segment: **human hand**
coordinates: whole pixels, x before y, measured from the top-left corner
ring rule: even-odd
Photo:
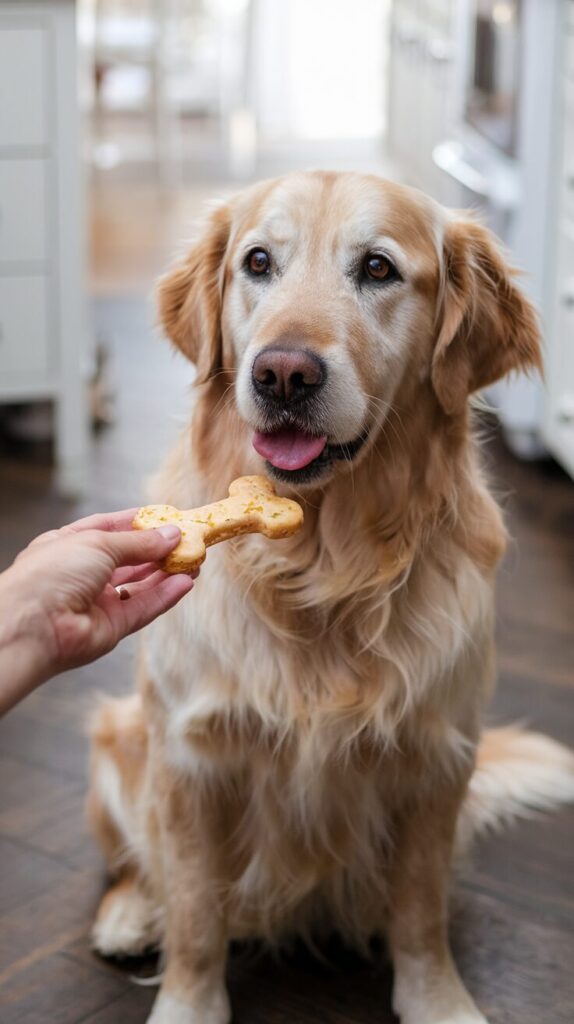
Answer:
[[[176,604],[193,587],[193,579],[186,575],[167,575],[157,568],[157,563],[175,547],[180,538],[180,530],[172,525],[149,531],[131,531],[131,523],[136,509],[111,514],[91,516],[54,531],[39,536],[21,553],[0,579],[0,709],[5,709],[40,682],[59,672],[91,661],[113,649],[120,639],[144,626]]]

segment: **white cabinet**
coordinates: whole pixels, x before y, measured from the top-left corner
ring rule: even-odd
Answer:
[[[48,295],[47,280],[44,276],[29,276],[19,277],[1,276],[0,281],[0,365],[4,374],[12,380],[16,387],[19,381],[23,388],[32,383],[41,388],[46,375],[50,372]]]
[[[452,0],[394,0],[391,9],[391,26],[389,96],[389,144],[392,158],[397,159],[408,180],[431,194],[440,201],[447,201],[448,193],[443,177],[433,162],[433,149],[443,140],[452,100],[452,71],[453,67],[455,6]]]
[[[0,263],[45,261],[47,257],[47,202],[49,198],[47,161],[40,159],[0,159]]]
[[[68,495],[81,492],[87,470],[87,405],[85,380],[87,364],[84,263],[85,255],[84,207],[80,157],[75,6],[72,0],[0,0],[0,402],[29,402],[49,399],[55,402],[55,452],[60,490]]]
[[[564,0],[560,37],[562,50],[557,87],[557,104],[556,143],[553,155],[557,165],[556,196],[551,238],[555,240],[556,256],[552,262],[548,292],[549,316],[549,343],[547,347],[547,374],[548,388],[543,431],[547,445],[574,477],[574,0]]]
[[[522,285],[541,312],[545,345],[546,384],[523,375],[490,388],[488,398],[497,409],[507,440],[516,452],[530,458],[547,448],[574,477],[574,0],[527,0],[506,4],[479,4],[472,0],[392,0],[392,22],[389,130],[390,155],[397,160],[403,177],[451,207],[474,207],[510,249],[515,263],[524,271]],[[507,49],[493,50],[493,39],[511,32],[519,53],[515,102],[509,103],[503,87],[497,95],[498,110],[516,110],[513,155],[494,144],[491,126],[469,114],[469,84],[475,80],[474,59],[479,59],[481,83],[485,76],[493,90],[494,53],[502,54],[500,66],[508,70]],[[481,35],[481,56],[471,29],[479,13],[482,23],[490,15],[489,32]]]
[[[0,146],[5,147],[42,146],[48,142],[49,116],[47,109],[51,83],[50,62],[51,25],[44,20],[44,10],[37,8],[28,8],[23,4],[15,6],[0,3],[0,128]],[[49,5],[45,4],[46,9],[49,17]]]

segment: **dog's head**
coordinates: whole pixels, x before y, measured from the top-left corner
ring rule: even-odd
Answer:
[[[252,442],[271,476],[298,486],[323,484],[335,473],[343,472],[373,444],[394,404],[402,402],[402,416],[421,399],[433,401],[440,417],[465,417],[469,395],[512,370],[540,368],[540,341],[536,314],[516,285],[491,233],[472,220],[458,218],[418,192],[374,177],[308,172],[257,185],[216,210],[186,260],[159,282],[160,315],[168,336],[197,365],[199,384],[207,385],[223,373],[233,379],[238,413],[252,430]]]

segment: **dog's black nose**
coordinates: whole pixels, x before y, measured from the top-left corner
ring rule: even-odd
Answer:
[[[326,374],[325,365],[321,358],[308,350],[268,347],[260,352],[255,359],[252,368],[252,378],[255,389],[261,396],[270,398],[287,403],[304,398],[316,392],[324,383]]]

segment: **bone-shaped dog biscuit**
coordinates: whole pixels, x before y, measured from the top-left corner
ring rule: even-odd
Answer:
[[[230,485],[228,498],[192,510],[181,510],[169,505],[145,506],[138,511],[132,525],[137,529],[150,529],[173,523],[181,529],[182,540],[160,565],[168,573],[190,573],[204,561],[207,547],[245,533],[260,533],[270,538],[284,538],[296,532],[303,524],[303,510],[295,501],[277,496],[271,483],[263,476],[249,476],[236,479]]]

